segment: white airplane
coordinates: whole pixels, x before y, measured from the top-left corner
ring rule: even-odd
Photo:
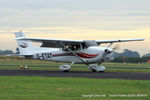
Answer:
[[[41,60],[46,60],[62,62],[68,62],[71,64],[69,65],[63,65],[59,66],[59,69],[65,72],[68,72],[73,64],[75,63],[86,64],[90,70],[91,70],[94,72],[103,72],[105,69],[105,67],[101,65],[99,65],[105,61],[108,61],[112,59],[114,50],[111,48],[110,47],[113,43],[120,42],[138,41],[142,41],[145,39],[129,39],[111,40],[72,40],[56,39],[38,38],[30,38],[26,37],[24,33],[20,31],[21,32],[15,32],[16,39],[18,44],[19,51],[21,56],[23,56],[26,58],[31,58]],[[41,47],[35,46],[32,45],[31,42],[38,42],[42,43]],[[110,43],[108,47],[106,47],[98,46],[103,43]]]

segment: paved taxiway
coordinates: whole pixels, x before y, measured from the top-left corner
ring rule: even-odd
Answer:
[[[105,67],[108,69],[146,69],[150,70],[150,67]],[[38,65],[40,66],[36,65],[30,65],[27,67],[59,67],[57,66],[50,66]],[[2,67],[6,66],[9,67],[7,66],[12,67],[16,66],[14,67],[18,66],[19,68],[20,65],[0,65],[0,67],[3,66]],[[74,68],[88,68],[85,66],[71,66]]]
[[[132,72],[105,72],[101,73],[97,72],[83,71],[75,71],[65,72],[59,71],[43,70],[31,70],[27,69],[23,70],[19,69],[0,69],[0,76],[37,76],[52,77],[69,77],[84,78],[93,78],[108,79],[122,79],[137,80],[150,80],[150,73],[146,73]]]

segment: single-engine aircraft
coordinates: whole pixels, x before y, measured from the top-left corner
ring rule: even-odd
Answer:
[[[69,65],[66,64],[59,66],[59,69],[65,72],[68,72],[73,64],[76,63],[84,64],[87,65],[88,68],[94,72],[103,72],[105,69],[105,67],[100,64],[104,62],[104,61],[108,61],[112,59],[113,57],[114,49],[109,47],[114,43],[119,42],[142,41],[145,39],[128,39],[110,40],[75,40],[57,39],[39,38],[32,38],[26,37],[24,33],[22,31],[18,32],[15,32],[16,39],[17,41],[20,54],[19,55],[23,56],[26,58],[31,58],[41,60],[47,60],[51,61],[66,62],[71,64]],[[41,47],[35,46],[30,43],[32,42],[38,42],[42,43]],[[98,46],[103,43],[108,43],[110,44],[106,47]]]

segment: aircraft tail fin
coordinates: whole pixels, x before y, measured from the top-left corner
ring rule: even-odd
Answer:
[[[33,55],[33,51],[32,53],[33,49],[35,49],[35,45],[34,47],[30,42],[22,40],[17,40],[18,46],[19,51],[20,55]],[[24,33],[21,31],[19,32],[15,32],[15,34],[16,38],[25,37],[26,37]]]

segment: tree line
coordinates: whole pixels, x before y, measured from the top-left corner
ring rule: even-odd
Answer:
[[[121,53],[119,53],[115,52],[114,55],[114,60],[113,58],[112,62],[127,63],[143,63],[148,61],[149,59],[150,61],[150,53],[146,54],[141,57],[139,53],[136,51],[129,50],[127,49],[123,49],[125,50]]]

